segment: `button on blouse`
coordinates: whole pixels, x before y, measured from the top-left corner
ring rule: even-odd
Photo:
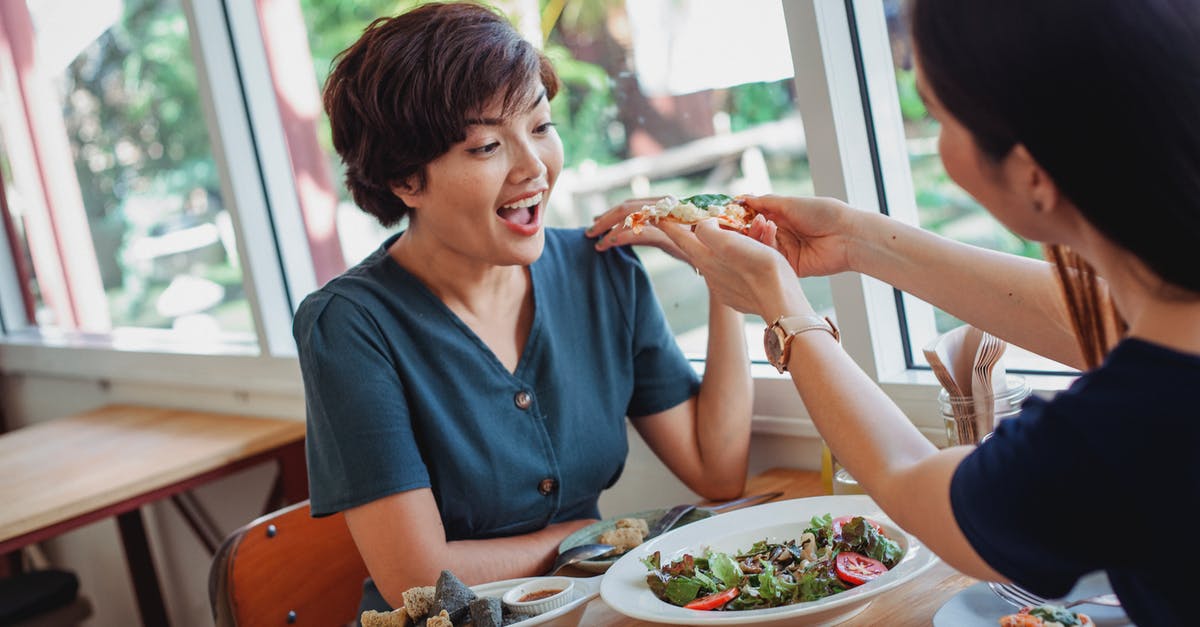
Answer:
[[[524,410],[529,409],[532,403],[532,396],[526,391],[523,390],[516,393],[514,400],[515,405],[520,409]]]

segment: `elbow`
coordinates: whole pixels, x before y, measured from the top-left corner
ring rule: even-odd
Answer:
[[[694,486],[693,490],[705,499],[713,501],[721,501],[733,499],[742,495],[745,487],[746,473],[723,473],[717,477],[702,479],[702,485]]]

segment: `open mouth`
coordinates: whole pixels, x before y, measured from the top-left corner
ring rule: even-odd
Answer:
[[[539,208],[544,196],[542,191],[499,208],[496,213],[503,220],[512,224],[526,227],[536,224]]]

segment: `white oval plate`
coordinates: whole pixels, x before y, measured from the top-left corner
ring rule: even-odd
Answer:
[[[607,572],[601,582],[600,594],[605,603],[626,616],[651,622],[684,625],[702,625],[791,624],[802,616],[805,624],[831,624],[845,620],[862,611],[878,595],[908,581],[934,564],[937,559],[919,540],[897,527],[867,495],[835,495],[790,500],[743,508],[689,524],[643,543],[620,558]],[[724,552],[743,550],[760,540],[777,541],[796,540],[809,525],[812,518],[826,514],[834,516],[861,515],[880,523],[888,537],[898,542],[904,550],[904,556],[896,567],[867,584],[815,601],[768,609],[721,612],[690,610],[672,605],[654,597],[645,580],[648,570],[641,560],[659,550],[663,564],[684,554],[701,552],[705,546]]]
[[[588,602],[598,596],[601,575],[585,578],[574,578],[573,597],[571,601],[558,608],[512,624],[524,627],[578,627]],[[541,577],[527,577],[487,583],[471,587],[471,590],[481,597],[490,597],[501,598],[505,592],[523,583],[543,578]]]

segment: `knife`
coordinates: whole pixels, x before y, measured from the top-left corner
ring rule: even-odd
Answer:
[[[709,506],[700,506],[697,508],[714,513],[722,512],[728,510],[744,505],[754,503],[764,503],[776,499],[784,494],[781,491],[752,495],[722,503]]]

